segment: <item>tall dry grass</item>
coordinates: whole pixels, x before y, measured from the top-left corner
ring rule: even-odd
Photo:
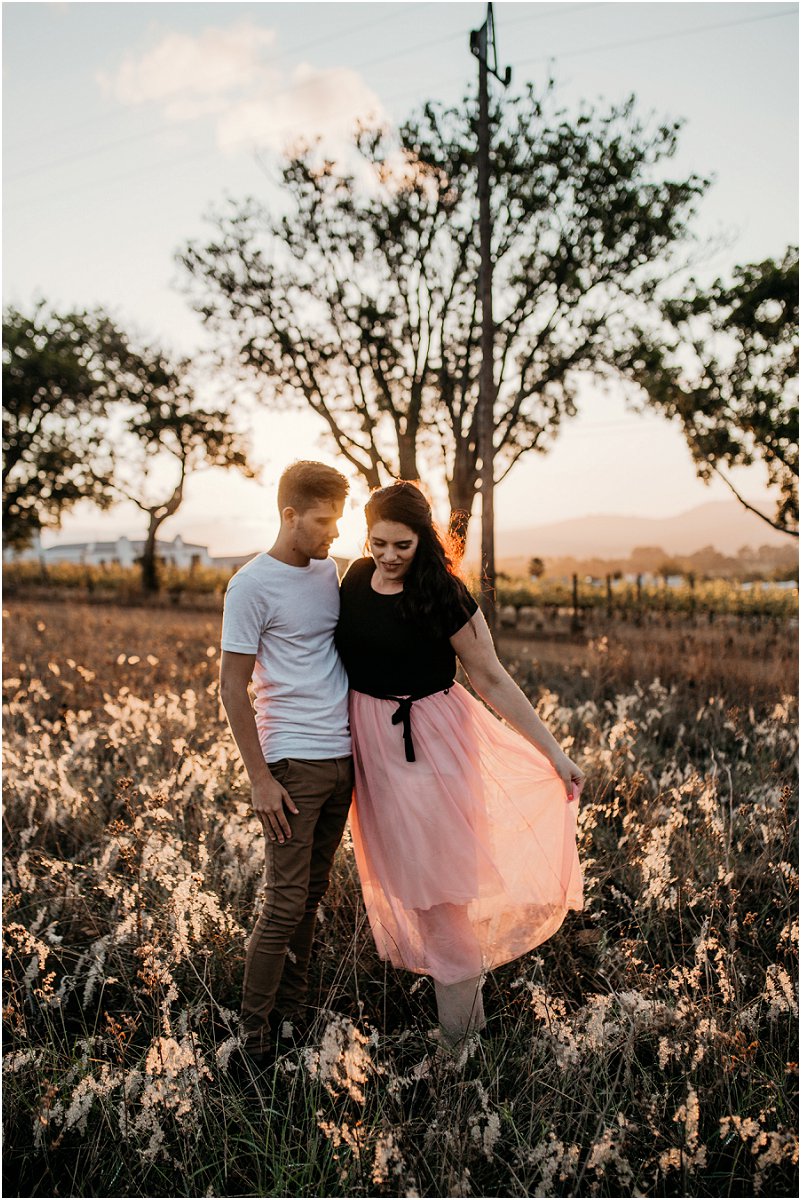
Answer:
[[[5,1193],[11,1195],[779,1196],[796,1194],[797,998],[797,731],[792,638],[737,637],[725,656],[698,631],[692,672],[678,637],[650,644],[622,627],[570,648],[571,663],[545,644],[508,643],[512,668],[546,720],[588,772],[579,828],[587,906],[536,952],[492,974],[487,985],[488,1028],[458,1063],[440,1063],[432,1056],[435,1018],[430,982],[391,971],[377,960],[366,926],[349,846],[343,843],[319,924],[311,982],[320,1017],[308,1045],[283,1055],[261,1093],[232,1073],[244,941],[257,901],[262,861],[259,826],[249,813],[245,778],[218,706],[216,618],[196,613],[11,602],[6,611],[5,726]]]

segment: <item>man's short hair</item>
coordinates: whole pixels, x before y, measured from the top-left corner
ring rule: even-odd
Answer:
[[[337,502],[344,501],[349,488],[348,480],[337,470],[320,462],[304,460],[293,463],[284,470],[279,480],[277,501],[279,513],[289,506],[301,513],[319,502]]]

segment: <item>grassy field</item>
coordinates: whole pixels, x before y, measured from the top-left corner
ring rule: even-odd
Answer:
[[[277,1060],[270,1086],[260,1095],[230,1071],[246,934],[257,902],[262,864],[259,826],[249,813],[246,782],[218,704],[216,613],[12,599],[5,605],[5,949],[4,1042],[5,1195],[35,1196],[788,1196],[797,1194],[797,673],[794,635],[784,623],[632,627],[618,621],[580,641],[548,634],[504,639],[502,653],[543,717],[588,773],[579,824],[587,906],[534,953],[492,974],[486,986],[487,1031],[456,1065],[433,1060],[435,1013],[430,981],[394,972],[376,960],[346,837],[320,919],[311,980],[321,1015],[308,1045]]]

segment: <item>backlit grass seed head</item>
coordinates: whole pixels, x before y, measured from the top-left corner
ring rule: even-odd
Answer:
[[[61,1099],[57,1098],[59,1089],[53,1083],[45,1088],[33,1120],[33,1140],[34,1148],[41,1151],[44,1147],[51,1128],[58,1128],[62,1123],[64,1116],[64,1105]]]
[[[89,1074],[83,1077],[73,1091],[63,1119],[64,1130],[76,1128],[79,1134],[86,1134],[87,1123],[95,1100],[107,1096],[122,1083],[122,1073],[111,1069],[108,1064],[101,1064],[99,1077]]]
[[[799,944],[799,919],[796,917],[786,923],[782,929],[778,939],[778,946],[787,952],[798,954]]]
[[[679,1147],[674,1147],[661,1153],[658,1160],[661,1171],[666,1174],[673,1170],[686,1170],[692,1173],[706,1165],[707,1157],[707,1147],[699,1141],[700,1106],[697,1093],[694,1087],[689,1086],[685,1103],[679,1106],[673,1116],[674,1123],[683,1125],[683,1144]]]
[[[23,979],[29,989],[44,970],[51,950],[43,941],[32,934],[26,927],[19,923],[11,923],[3,929],[3,951],[11,957],[28,960]]]
[[[318,1112],[318,1127],[331,1144],[333,1151],[333,1159],[338,1165],[338,1173],[341,1182],[345,1182],[348,1177],[347,1159],[342,1154],[343,1149],[349,1151],[352,1158],[356,1163],[361,1162],[363,1153],[366,1149],[368,1135],[361,1121],[357,1121],[352,1125],[344,1120],[338,1123],[324,1120]]]
[[[84,1007],[89,1007],[97,988],[104,980],[104,970],[110,942],[113,936],[109,934],[96,940],[93,944],[90,953],[82,956],[77,965],[76,975],[80,977],[84,968],[88,967],[83,978],[84,982],[82,999]]]
[[[494,1157],[496,1145],[501,1135],[501,1126],[500,1117],[497,1111],[492,1111],[477,1115],[473,1115],[468,1120],[472,1140],[480,1147],[485,1158],[490,1159]]]
[[[222,1073],[227,1072],[231,1056],[240,1044],[240,1039],[236,1036],[231,1036],[223,1042],[216,1048],[215,1055],[217,1065]]]
[[[536,1194],[546,1196],[553,1194],[557,1184],[576,1177],[581,1149],[577,1143],[566,1144],[550,1129],[547,1136],[536,1144],[533,1149],[525,1153],[524,1158],[527,1164],[539,1167],[539,1177]]]
[[[3,1056],[2,1067],[4,1076],[16,1074],[29,1067],[38,1067],[43,1058],[43,1051],[29,1050],[12,1051]]]
[[[798,1004],[797,993],[794,983],[786,969],[781,964],[770,964],[767,968],[765,977],[764,994],[768,1004],[767,1015],[769,1020],[775,1020],[785,1014],[789,1014],[796,1018],[798,1014]]]
[[[797,867],[792,863],[784,861],[775,864],[775,869],[784,879],[792,890],[798,891],[799,873]]]
[[[769,1168],[787,1166],[797,1168],[799,1153],[798,1135],[795,1131],[780,1131],[773,1130],[765,1132],[756,1140],[752,1148],[755,1154],[757,1168],[754,1178],[754,1190],[757,1195],[762,1193],[764,1185],[764,1175]]]
[[[721,1139],[725,1140],[737,1135],[744,1145],[750,1146],[750,1150],[755,1160],[754,1191],[756,1195],[762,1194],[765,1174],[770,1167],[797,1167],[799,1154],[798,1137],[796,1130],[773,1130],[765,1128],[767,1114],[761,1111],[758,1118],[748,1117],[732,1114],[720,1118],[719,1126]]]
[[[364,1086],[372,1076],[383,1073],[383,1068],[375,1064],[369,1051],[370,1039],[359,1031],[348,1017],[338,1016],[329,1021],[325,1029],[319,1049],[307,1048],[302,1052],[307,1072],[311,1077],[320,1079],[330,1094],[334,1096],[343,1091],[360,1103],[364,1102]]]
[[[630,1123],[622,1112],[617,1112],[614,1123],[604,1127],[599,1137],[592,1143],[586,1164],[586,1170],[599,1178],[590,1185],[590,1194],[599,1195],[601,1189],[600,1180],[607,1176],[613,1169],[626,1194],[638,1194],[633,1191],[634,1171],[624,1152],[627,1135]]]
[[[634,860],[641,870],[642,887],[639,899],[641,904],[660,910],[674,910],[678,902],[678,873],[673,864],[671,856],[671,847],[675,832],[687,825],[687,817],[678,807],[668,812],[664,821],[654,826],[649,832],[642,851]]]
[[[151,1043],[146,1058],[144,1076],[136,1079],[139,1110],[129,1130],[140,1139],[146,1135],[149,1141],[141,1152],[144,1159],[149,1162],[165,1151],[164,1117],[170,1115],[184,1132],[199,1136],[200,1130],[199,1119],[202,1081],[213,1077],[205,1062],[195,1035],[190,1033],[178,1040],[169,1036],[159,1036]]]
[[[387,1185],[392,1177],[397,1178],[403,1175],[405,1170],[405,1161],[395,1134],[391,1129],[380,1133],[375,1140],[373,1148],[373,1159],[371,1171],[371,1180],[377,1186]]]

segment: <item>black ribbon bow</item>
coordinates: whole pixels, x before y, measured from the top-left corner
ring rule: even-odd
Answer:
[[[399,704],[399,708],[392,714],[391,721],[393,725],[402,724],[406,762],[416,762],[411,729],[411,707],[414,701],[411,696],[405,698],[393,697],[388,697]]]

